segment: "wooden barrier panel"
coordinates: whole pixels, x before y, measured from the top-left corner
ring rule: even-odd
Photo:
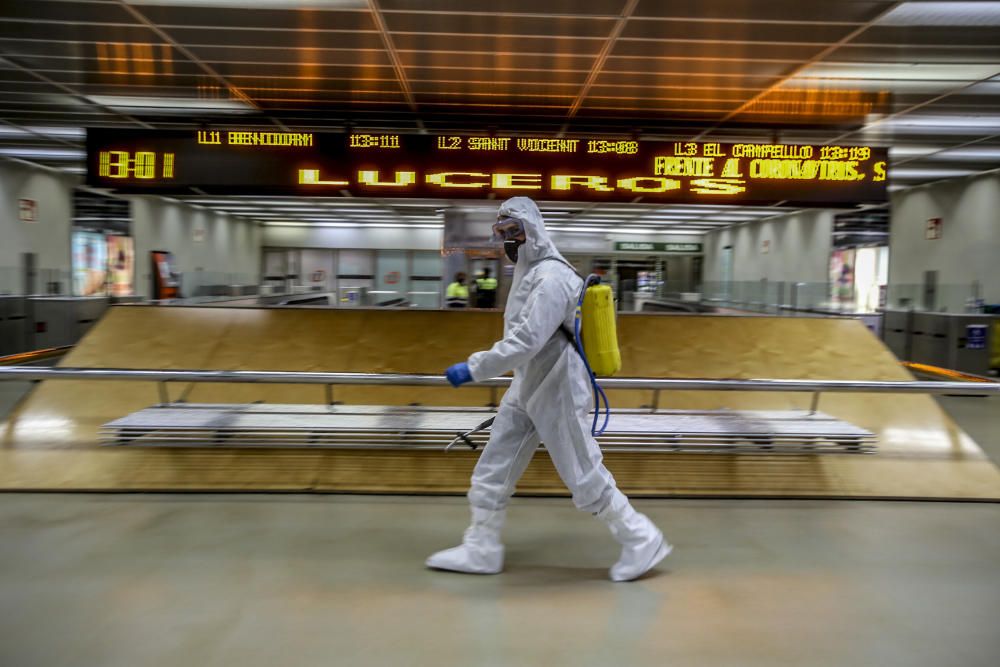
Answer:
[[[42,382],[0,429],[0,489],[166,490],[306,490],[414,493],[463,493],[477,454],[460,452],[130,450],[97,448],[97,432],[102,424],[160,401],[154,383],[99,381]],[[352,309],[267,309],[125,306],[113,308],[63,361],[64,366],[137,368],[440,373],[449,365],[489,346],[502,332],[501,315],[492,312]],[[820,409],[878,434],[879,454],[868,457],[647,454],[613,453],[606,460],[624,489],[642,495],[712,495],[1000,499],[1000,472],[928,395],[824,394]],[[859,321],[840,319],[634,314],[619,318],[624,376],[669,377],[907,380],[912,377]],[[355,404],[487,405],[500,394],[485,388],[461,388],[346,386],[334,388],[334,400]],[[225,402],[323,403],[323,387],[293,385],[181,384],[169,386],[170,398],[202,403]],[[662,392],[659,407],[686,409],[807,409],[812,398],[806,393]],[[522,493],[566,494],[546,455],[541,451],[521,482]],[[639,407],[654,402],[652,391],[610,391],[612,407]]]

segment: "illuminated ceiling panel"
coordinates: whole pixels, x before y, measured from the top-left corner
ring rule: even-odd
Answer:
[[[1000,2],[990,1],[980,1],[974,2],[960,1],[939,2],[906,2],[894,8],[878,22],[883,25],[935,27],[952,26],[979,27],[984,26],[1000,27]]]

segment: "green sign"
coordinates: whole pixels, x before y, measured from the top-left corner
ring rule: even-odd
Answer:
[[[631,251],[661,253],[665,252],[682,253],[702,253],[702,243],[656,242],[615,242],[615,251]]]

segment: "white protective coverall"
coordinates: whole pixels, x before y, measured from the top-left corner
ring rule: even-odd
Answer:
[[[467,363],[474,381],[481,381],[513,371],[513,381],[503,397],[488,441],[473,472],[468,496],[474,517],[461,546],[431,555],[426,564],[433,568],[476,573],[494,573],[503,570],[503,546],[498,539],[508,501],[541,441],[579,509],[596,514],[608,523],[613,535],[623,545],[622,558],[611,570],[613,580],[631,580],[646,572],[669,553],[670,547],[650,519],[634,511],[604,464],[601,451],[591,432],[592,389],[583,361],[560,327],[573,331],[576,305],[583,281],[559,253],[545,229],[539,208],[529,197],[514,197],[501,204],[499,216],[519,219],[525,228],[525,241],[519,251],[504,316],[504,337],[488,350],[472,354]]]

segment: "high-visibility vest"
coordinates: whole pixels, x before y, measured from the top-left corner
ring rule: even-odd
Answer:
[[[446,294],[447,306],[467,306],[469,294],[469,290],[465,285],[461,284],[456,281],[450,284],[447,288]]]
[[[477,289],[483,291],[495,291],[497,288],[497,279],[490,277],[488,278],[480,278],[476,280]]]

